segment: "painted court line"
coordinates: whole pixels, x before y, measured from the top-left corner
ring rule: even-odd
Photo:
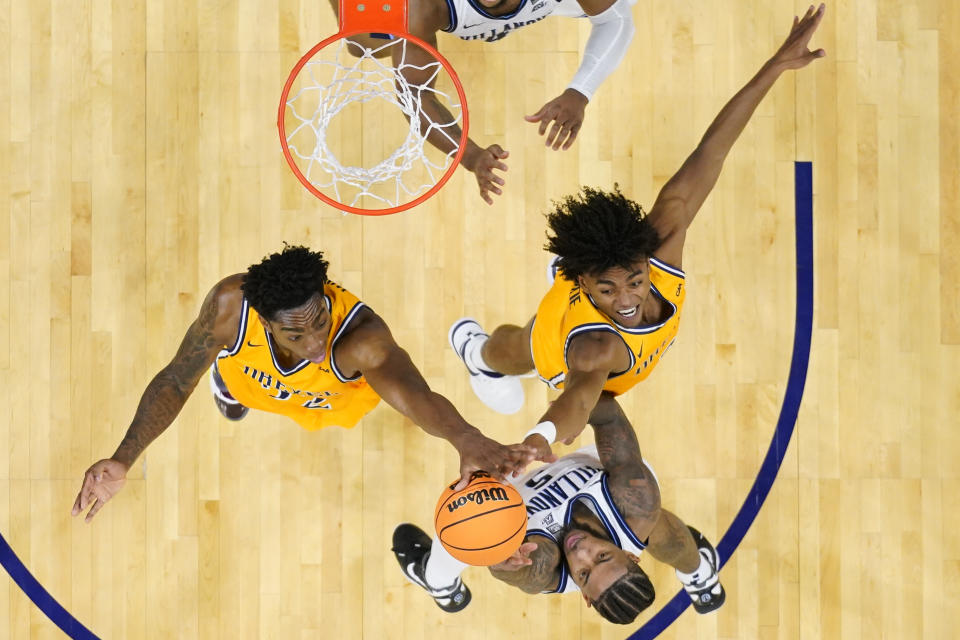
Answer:
[[[725,565],[737,548],[757,516],[775,480],[793,433],[804,389],[810,352],[813,312],[813,246],[812,223],[813,204],[812,181],[812,164],[808,162],[795,162],[796,287],[796,312],[793,351],[788,380],[780,415],[770,446],[754,482],[741,508],[716,548],[721,559],[721,566]],[[645,624],[630,636],[627,640],[649,640],[657,636],[678,618],[691,603],[689,596],[682,589]]]

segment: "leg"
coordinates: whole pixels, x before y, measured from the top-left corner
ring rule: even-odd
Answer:
[[[661,507],[658,520],[649,534],[647,551],[659,561],[669,565],[684,573],[691,573],[697,570],[700,563],[700,558],[692,534],[684,523],[674,514]]]
[[[461,318],[452,325],[448,335],[448,339],[454,351],[464,363],[470,375],[471,387],[482,402],[495,411],[504,414],[516,413],[523,407],[524,393],[520,379],[516,376],[531,370],[534,366],[529,344],[533,319],[523,328],[513,325],[501,325],[489,336],[473,318]]]
[[[424,589],[435,601],[440,608],[451,613],[459,611],[466,607],[472,598],[470,592],[459,576],[468,565],[457,560],[449,554],[436,537],[432,539],[422,530],[414,525],[406,523],[398,526],[393,533],[393,551],[402,571],[408,580]]]
[[[481,348],[481,358],[495,371],[508,375],[521,375],[531,371],[534,367],[530,346],[530,339],[534,318],[531,318],[524,327],[508,324],[497,327]]]
[[[661,508],[659,519],[649,534],[647,550],[657,559],[675,568],[677,576],[690,596],[695,610],[699,613],[707,613],[720,607],[725,601],[725,591],[718,576],[719,558],[715,549],[697,530],[687,526],[674,514]]]

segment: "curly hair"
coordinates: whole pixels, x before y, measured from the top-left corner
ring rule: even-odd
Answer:
[[[645,211],[638,203],[625,198],[616,184],[612,193],[584,186],[578,194],[565,197],[546,218],[552,235],[548,232],[545,248],[559,257],[557,265],[567,279],[575,280],[582,274],[597,275],[614,267],[629,269],[638,261],[650,257],[660,242],[657,231],[647,219]]]
[[[296,308],[308,302],[311,297],[323,292],[327,277],[328,262],[324,260],[322,252],[314,252],[305,247],[285,245],[281,252],[271,254],[259,263],[250,266],[244,275],[241,288],[250,305],[265,318],[273,320],[278,312]]]
[[[652,604],[655,598],[655,590],[647,575],[638,565],[631,563],[627,573],[622,576],[606,589],[592,604],[599,614],[609,621],[618,624],[630,624],[645,609]]]

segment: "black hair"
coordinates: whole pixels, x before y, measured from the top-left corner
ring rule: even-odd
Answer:
[[[271,254],[259,263],[250,266],[244,275],[241,288],[250,305],[261,315],[269,320],[273,320],[278,312],[296,308],[305,304],[315,295],[324,291],[324,285],[327,281],[327,270],[329,263],[324,259],[321,251],[314,252],[305,247],[285,245],[281,252]]]
[[[646,573],[637,565],[631,562],[628,572],[622,576],[606,589],[592,604],[599,614],[609,621],[618,624],[631,624],[641,612],[653,603],[655,596],[655,590]]]
[[[647,219],[645,211],[638,203],[625,198],[616,184],[612,193],[584,186],[579,193],[565,198],[546,216],[549,228],[545,249],[559,256],[558,266],[566,278],[572,280],[583,274],[597,275],[613,267],[631,268],[637,261],[648,258],[659,245],[660,240],[656,230]]]

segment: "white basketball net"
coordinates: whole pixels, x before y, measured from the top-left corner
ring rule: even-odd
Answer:
[[[444,174],[458,151],[460,134],[450,129],[461,126],[462,110],[460,103],[434,84],[437,79],[445,80],[444,67],[437,59],[421,67],[407,63],[407,39],[391,39],[377,49],[366,48],[356,42],[342,38],[318,52],[301,70],[285,104],[294,118],[286,128],[286,142],[301,171],[310,183],[341,204],[359,207],[365,197],[391,207],[409,202],[434,186]],[[389,155],[371,166],[344,166],[329,146],[341,142],[341,147],[361,147],[363,136],[383,136],[390,133],[404,139]],[[340,131],[330,139],[331,123],[347,106],[354,103],[367,104],[378,99],[399,109],[405,119],[391,107],[381,119],[373,116],[375,127],[368,122],[365,111],[362,126]],[[423,110],[421,98],[430,94],[451,114],[447,122],[437,122]],[[421,84],[409,84],[402,72],[408,69],[429,73],[429,80]],[[444,138],[451,143],[451,150],[445,153],[433,148],[427,140],[431,136]],[[399,66],[393,67],[391,55],[398,46],[401,53]],[[379,60],[373,56],[386,51],[387,56]]]

